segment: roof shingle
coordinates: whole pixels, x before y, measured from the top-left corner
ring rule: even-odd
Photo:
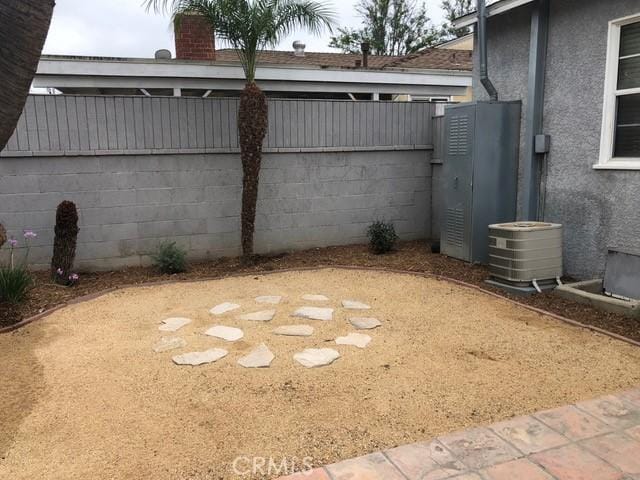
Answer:
[[[468,71],[472,70],[472,55],[471,51],[444,49],[426,49],[420,52],[402,56],[383,56],[369,55],[368,66],[371,69],[427,69]],[[330,53],[318,52],[305,52],[304,56],[298,56],[290,51],[267,50],[259,53],[258,64],[313,66],[321,68],[356,68],[356,60],[361,60],[362,56],[358,54]],[[239,61],[236,51],[232,49],[221,49],[216,51],[216,62],[225,63],[235,63]]]

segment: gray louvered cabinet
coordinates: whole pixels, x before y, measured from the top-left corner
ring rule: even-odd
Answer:
[[[514,221],[516,216],[518,151],[519,146],[521,102],[474,102],[447,107],[445,114],[445,139],[443,169],[443,206],[441,232],[441,252],[448,256],[476,263],[488,263],[488,228],[490,224]]]

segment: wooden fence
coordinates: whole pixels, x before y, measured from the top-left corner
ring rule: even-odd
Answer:
[[[25,155],[146,153],[168,151],[219,151],[238,149],[237,120],[238,98],[88,96],[32,95],[28,100],[15,132],[2,155],[7,156]],[[270,99],[269,104],[269,123],[265,149],[300,149],[333,148],[360,149],[389,147],[395,149],[414,149],[432,145],[432,120],[434,104],[418,102],[395,102],[296,100]]]

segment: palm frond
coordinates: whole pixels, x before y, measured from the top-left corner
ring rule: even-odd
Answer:
[[[144,4],[148,10],[153,10],[157,13],[170,13],[173,20],[179,22],[181,16],[187,13],[195,13],[203,16],[212,27],[217,38],[227,41],[236,50],[248,81],[252,83],[254,79],[258,53],[266,47],[277,45],[280,40],[297,29],[305,29],[316,36],[326,29],[330,30],[335,23],[335,17],[333,11],[323,3],[312,0],[144,0]]]
[[[304,29],[315,35],[320,35],[324,29],[331,31],[336,22],[335,16],[332,10],[324,4],[313,0],[271,0],[272,6],[274,12],[275,24],[274,29],[275,33],[274,38],[276,44],[281,38],[290,34],[297,29]]]

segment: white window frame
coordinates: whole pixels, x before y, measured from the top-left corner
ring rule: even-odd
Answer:
[[[640,22],[640,13],[634,15],[615,20],[609,22],[608,44],[606,70],[602,129],[601,136],[600,156],[599,161],[593,168],[598,169],[635,170],[640,170],[640,158],[622,157],[617,158],[613,156],[616,127],[616,119],[617,97],[623,95],[640,94],[640,88],[617,90],[621,34],[622,27],[633,23]]]

